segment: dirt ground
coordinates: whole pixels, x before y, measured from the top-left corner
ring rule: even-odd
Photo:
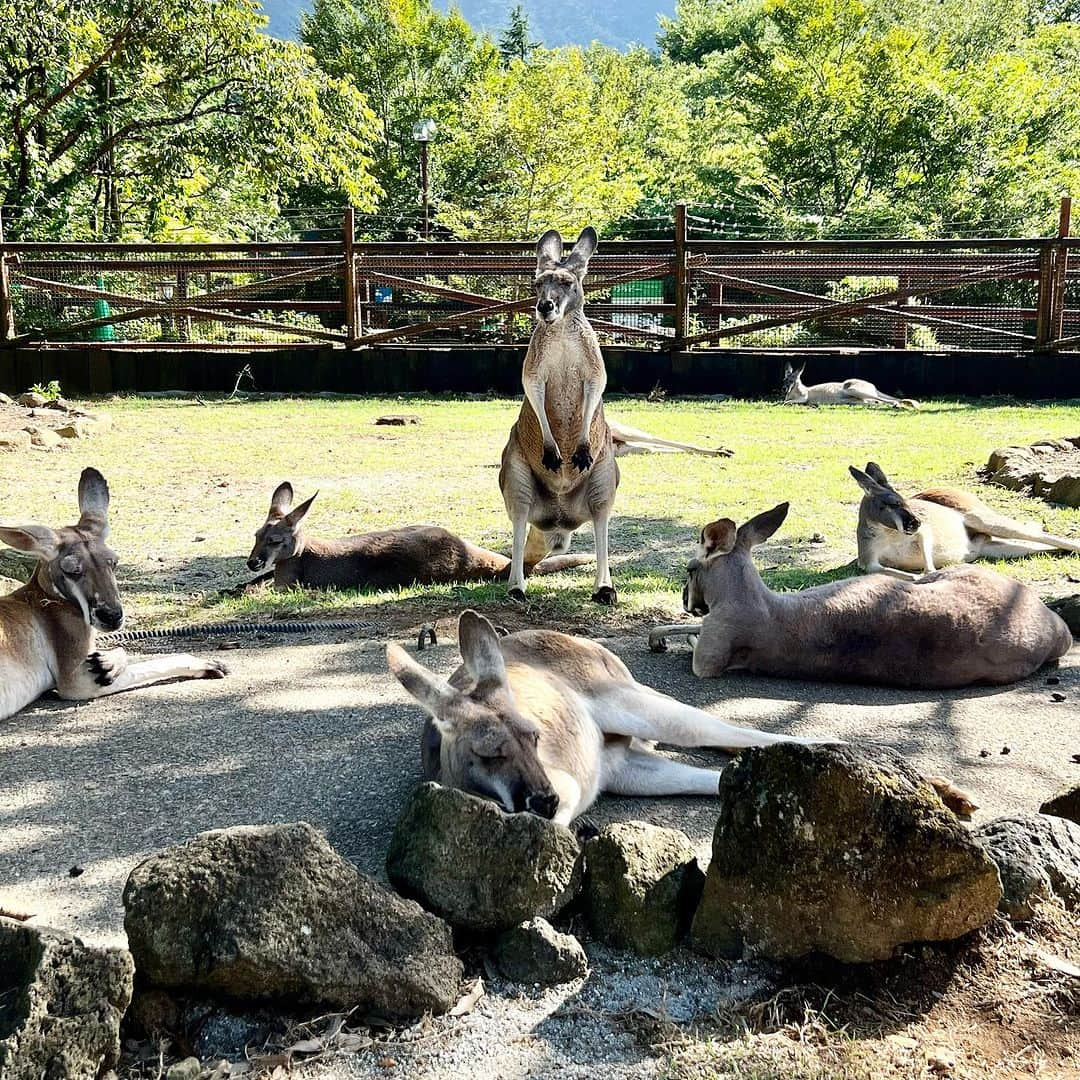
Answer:
[[[123,941],[120,893],[129,869],[149,852],[210,827],[305,819],[326,830],[332,843],[364,870],[381,877],[388,838],[400,804],[419,776],[420,713],[385,671],[384,641],[340,634],[283,642],[247,641],[221,654],[214,640],[184,644],[193,652],[213,652],[232,666],[226,680],[171,684],[77,706],[48,699],[6,722],[0,734],[0,906],[108,943]],[[373,1046],[359,1054],[325,1055],[303,1068],[302,1077],[573,1077],[746,1076],[928,1076],[927,1054],[943,1040],[963,1064],[938,1074],[959,1076],[1072,1076],[1078,981],[1037,960],[1039,950],[1080,963],[1080,931],[1065,920],[1020,938],[1003,924],[991,931],[976,960],[929,949],[925,955],[945,972],[931,978],[932,963],[892,1005],[888,983],[917,958],[882,966],[881,985],[842,992],[820,1008],[822,972],[783,974],[750,966],[719,965],[681,952],[661,962],[629,959],[588,942],[594,974],[583,983],[541,993],[494,981],[468,1017],[434,1021],[392,1035],[376,1032]],[[877,742],[903,750],[926,772],[948,774],[982,805],[975,821],[1013,810],[1032,810],[1062,782],[1080,777],[1080,650],[1074,649],[1058,666],[1010,688],[931,693],[808,684],[739,676],[706,681],[692,677],[685,647],[653,656],[641,635],[605,639],[642,681],[732,720],[776,731]],[[589,817],[597,823],[633,817],[684,829],[707,858],[715,816],[710,799],[603,799]],[[421,658],[446,673],[457,664],[456,646],[440,624],[440,645]],[[989,1069],[1001,1052],[1010,1056],[1009,1072]],[[700,753],[694,759],[721,765],[721,755]],[[969,968],[980,970],[977,994]],[[871,1016],[859,1014],[860,993]]]

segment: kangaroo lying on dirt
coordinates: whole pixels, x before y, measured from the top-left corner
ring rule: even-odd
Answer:
[[[597,643],[549,630],[527,630],[499,637],[489,620],[468,609],[459,617],[458,634],[463,664],[446,681],[419,664],[395,643],[387,645],[388,668],[429,715],[423,738],[422,754],[425,778],[495,801],[508,812],[529,811],[566,825],[588,808],[602,791],[626,795],[717,795],[720,772],[679,762],[656,753],[649,744],[655,741],[683,747],[715,747],[733,751],[777,743],[822,741],[770,734],[734,725],[637,683],[621,660]]]
[[[692,671],[702,678],[737,669],[767,675],[827,681],[848,681],[928,689],[961,687],[978,683],[1005,684],[1024,678],[1070,649],[1074,640],[1064,621],[1041,602],[1034,590],[988,569],[970,566],[955,567],[908,582],[881,575],[852,578],[785,594],[774,593],[763,583],[752,559],[750,550],[778,530],[789,510],[784,502],[739,527],[729,518],[714,521],[703,529],[696,558],[689,565],[683,600],[685,611],[704,617],[700,624],[656,627],[650,635],[650,646],[662,649],[665,635],[696,635]]]
[[[477,546],[437,526],[414,525],[329,540],[308,536],[302,525],[316,495],[292,509],[293,487],[286,481],[274,491],[266,521],[256,533],[255,543],[246,565],[254,572],[267,571],[244,588],[273,578],[274,589],[282,590],[294,587],[383,589],[454,582],[508,580],[511,562],[507,557]],[[565,555],[526,563],[525,573],[549,574],[591,562],[589,555]]]
[[[509,597],[524,601],[525,560],[568,550],[572,532],[591,518],[594,527],[596,562],[594,601],[612,605],[617,599],[608,566],[608,524],[620,476],[609,426],[605,420],[602,397],[607,375],[597,337],[584,314],[583,279],[598,240],[594,229],[586,228],[565,260],[561,235],[550,229],[537,243],[535,327],[524,362],[522,377],[525,399],[503,452],[499,484],[513,528],[512,566],[509,581]],[[526,529],[533,524],[541,535],[530,537],[531,552],[526,553]]]
[[[842,382],[832,382],[806,386],[801,377],[806,367],[805,362],[798,369],[794,369],[786,363],[782,387],[785,403],[816,405],[823,404],[882,404],[900,408],[918,409],[920,404],[912,399],[900,399],[882,393],[870,382],[859,379],[849,379]]]
[[[906,499],[898,493],[877,464],[868,462],[864,473],[852,466],[849,471],[865,493],[860,504],[857,534],[859,566],[867,573],[879,572],[910,580],[950,564],[970,562],[980,558],[1010,559],[1053,550],[1080,552],[1080,542],[1046,533],[1037,523],[1021,523],[996,512],[973,495],[953,488],[933,488]]]
[[[69,700],[88,700],[172,679],[219,678],[227,674],[223,665],[180,653],[132,663],[122,647],[97,652],[94,648],[96,630],[117,632],[123,625],[123,612],[115,576],[117,557],[107,545],[109,490],[103,475],[91,467],[82,472],[78,489],[80,519],[76,525],[57,530],[35,525],[0,527],[0,541],[38,558],[38,565],[29,583],[0,599],[0,720],[11,716],[52,688]]]

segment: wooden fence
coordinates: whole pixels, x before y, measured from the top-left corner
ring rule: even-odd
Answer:
[[[4,243],[0,233],[0,342],[25,347],[109,342],[109,348],[267,348],[333,344],[354,351],[408,340],[441,345],[523,343],[530,333],[531,281],[536,262],[530,242],[364,242],[356,239],[352,211],[345,211],[341,240],[258,243]],[[673,239],[640,241],[603,240],[586,278],[589,317],[604,341],[678,351],[708,347],[769,349],[864,348],[1039,352],[1080,347],[1080,239],[1069,238],[1069,201],[1063,200],[1059,231],[1054,237],[944,240],[702,240],[688,234],[685,205],[675,207]]]

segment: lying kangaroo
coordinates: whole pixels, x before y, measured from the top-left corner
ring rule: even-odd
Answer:
[[[701,623],[659,627],[650,634],[650,645],[661,647],[665,635],[696,635],[692,671],[702,678],[737,669],[774,676],[831,681],[848,681],[919,688],[953,688],[979,683],[1006,684],[1028,676],[1046,662],[1062,656],[1072,647],[1072,636],[1063,620],[1047,608],[1032,589],[987,569],[969,566],[954,567],[910,582],[877,575],[847,579],[786,594],[772,593],[762,581],[751,557],[751,548],[769,538],[785,520],[789,504],[783,503],[738,527],[730,518],[716,520],[703,529],[696,558],[690,563],[682,601],[687,612],[704,617]]]
[[[920,404],[912,399],[901,399],[882,393],[870,382],[859,379],[849,379],[842,382],[832,382],[806,386],[801,377],[806,367],[805,362],[796,370],[788,362],[785,366],[782,388],[785,403],[816,405],[823,404],[882,404],[900,408],[918,409]]]
[[[82,472],[77,493],[81,517],[77,525],[57,530],[35,525],[0,527],[1,541],[40,560],[29,583],[0,599],[0,719],[8,718],[54,687],[66,700],[88,700],[175,678],[222,678],[227,673],[223,665],[181,653],[131,663],[122,647],[98,652],[94,648],[96,630],[116,632],[123,624],[123,613],[115,575],[117,556],[107,547],[109,491],[102,473],[89,467]]]
[[[704,456],[733,457],[734,451],[724,447],[710,448],[664,439],[607,418],[608,426],[612,435],[615,457],[649,453],[675,453],[682,452]]]
[[[597,643],[548,630],[525,630],[499,638],[490,621],[473,611],[463,611],[458,622],[459,646],[464,663],[446,680],[432,673],[393,642],[386,647],[390,670],[429,715],[423,738],[424,777],[495,801],[508,812],[529,811],[566,825],[586,810],[602,791],[626,795],[717,795],[719,772],[664,758],[648,745],[653,740],[684,747],[714,747],[732,750],[777,743],[818,741],[771,734],[736,726],[637,683],[620,659]]]
[[[906,499],[897,492],[878,465],[868,461],[865,473],[852,466],[849,471],[865,493],[860,504],[857,534],[859,566],[867,573],[881,572],[910,581],[949,564],[971,562],[979,558],[1008,559],[1057,550],[1080,552],[1080,542],[1049,534],[1036,523],[1021,523],[998,513],[973,495],[953,488],[933,488]]]
[[[583,282],[589,260],[597,245],[596,231],[586,228],[565,260],[561,235],[550,229],[537,243],[535,327],[521,373],[525,398],[502,455],[499,485],[514,529],[509,597],[523,602],[526,558],[567,551],[572,532],[591,518],[594,527],[596,560],[594,602],[613,605],[617,598],[608,566],[608,523],[619,479],[611,431],[604,417],[602,397],[607,375],[596,334],[584,315]],[[530,538],[531,553],[526,553],[526,529],[532,524],[541,534]]]
[[[424,585],[471,581],[508,580],[511,562],[507,557],[478,546],[436,526],[416,525],[327,540],[309,536],[302,526],[316,495],[293,508],[293,487],[285,481],[273,493],[267,519],[255,535],[255,543],[246,565],[254,572],[266,571],[246,587],[273,578],[274,589],[282,590],[294,587],[390,589],[416,584]],[[592,561],[588,555],[564,555],[540,561],[541,551],[535,561],[526,562],[525,573],[549,574]]]

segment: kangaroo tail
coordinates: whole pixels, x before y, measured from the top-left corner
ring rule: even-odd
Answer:
[[[582,553],[580,554],[568,554],[548,556],[533,567],[531,573],[538,576],[557,573],[565,570],[590,564],[594,562],[594,555]]]

